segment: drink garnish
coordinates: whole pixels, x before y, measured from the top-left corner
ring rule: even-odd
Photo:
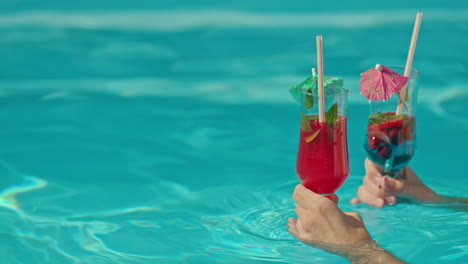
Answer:
[[[308,143],[314,140],[318,135],[320,131],[320,129],[319,129],[312,134],[306,137],[305,137],[304,141]]]
[[[310,123],[307,117],[308,116],[305,116],[302,112],[301,114],[301,128],[303,131],[310,132],[312,131],[312,129],[310,125]]]
[[[392,143],[391,142],[389,137],[387,134],[380,130],[375,128],[372,128],[369,126],[367,133],[369,137],[375,137],[388,144]]]
[[[379,145],[377,149],[377,154],[383,159],[387,159],[391,156],[392,150],[388,144],[382,144],[384,145]]]
[[[305,95],[304,98],[304,105],[306,109],[309,109],[313,107],[314,103],[314,98],[312,94],[312,90],[310,88]]]
[[[308,120],[310,121],[319,119],[319,116],[317,115],[312,115],[308,116],[305,116],[307,119]]]
[[[327,111],[325,115],[326,117],[326,121],[327,123],[332,125],[337,121],[338,117],[338,106],[336,102],[332,107],[330,107],[328,111]]]

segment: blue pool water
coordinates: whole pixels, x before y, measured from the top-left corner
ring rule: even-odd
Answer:
[[[367,101],[359,95],[359,73],[376,64],[404,65],[415,13],[422,10],[424,16],[413,66],[421,71],[418,113],[418,151],[411,164],[424,182],[441,194],[466,197],[468,178],[465,169],[468,127],[466,111],[468,96],[468,5],[456,0],[438,1],[344,2],[330,6],[329,2],[294,1],[286,3],[266,1],[176,1],[62,1],[4,0],[0,7],[0,263],[88,263],[92,264],[181,263],[347,263],[343,258],[303,245],[289,235],[284,225],[288,217],[295,216],[291,193],[296,184],[295,165],[299,124],[299,108],[288,94],[289,87],[307,77],[315,59],[314,36],[324,35],[325,74],[343,76],[350,92],[349,117],[349,143],[351,175],[338,193],[342,210],[360,212],[374,240],[409,263],[468,263],[467,212],[403,203],[379,210],[366,205],[353,206],[348,203],[361,183],[365,153],[362,144],[368,109]]]

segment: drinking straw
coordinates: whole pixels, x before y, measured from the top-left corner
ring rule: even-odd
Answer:
[[[318,94],[319,100],[318,104],[319,112],[319,122],[322,123],[326,121],[325,119],[324,102],[324,81],[323,60],[323,55],[322,40],[322,36],[316,36],[317,61],[318,77]]]
[[[404,71],[404,75],[405,77],[409,77],[410,75],[412,63],[416,46],[419,30],[422,17],[423,13],[419,12],[416,15],[415,23],[414,26],[411,40],[407,59]],[[406,85],[401,89],[400,94],[400,99],[398,105],[397,104],[396,114],[401,114],[402,108],[404,102],[403,98],[405,97],[406,93],[407,86]]]

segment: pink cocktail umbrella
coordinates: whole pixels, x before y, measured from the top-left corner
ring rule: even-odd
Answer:
[[[389,98],[395,93],[399,92],[403,86],[405,86],[409,78],[404,76],[402,76],[386,67],[377,63],[376,67],[372,68],[361,74],[360,87],[360,91],[362,95],[370,100],[376,101],[380,101],[385,100]]]

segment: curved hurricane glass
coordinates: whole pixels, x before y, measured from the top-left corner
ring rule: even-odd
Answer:
[[[340,88],[330,93],[325,93],[325,103],[324,107],[325,113],[325,122],[319,122],[319,112],[318,103],[319,99],[316,93],[303,92],[301,102],[301,118],[299,142],[296,167],[297,174],[303,185],[307,188],[315,192],[326,196],[333,200],[334,193],[345,181],[349,174],[349,165],[347,135],[347,118],[348,90]]]
[[[396,177],[401,170],[407,165],[414,155],[416,151],[416,121],[417,89],[417,83],[419,76],[419,71],[412,69],[406,87],[406,92],[403,93],[404,88],[400,91],[400,95],[395,94],[387,100],[383,101],[370,101],[370,110],[364,143],[364,147],[370,160],[375,163],[383,170],[385,175]],[[387,67],[403,76],[404,67]],[[401,108],[401,112],[397,112],[397,107],[400,97],[404,100]]]

